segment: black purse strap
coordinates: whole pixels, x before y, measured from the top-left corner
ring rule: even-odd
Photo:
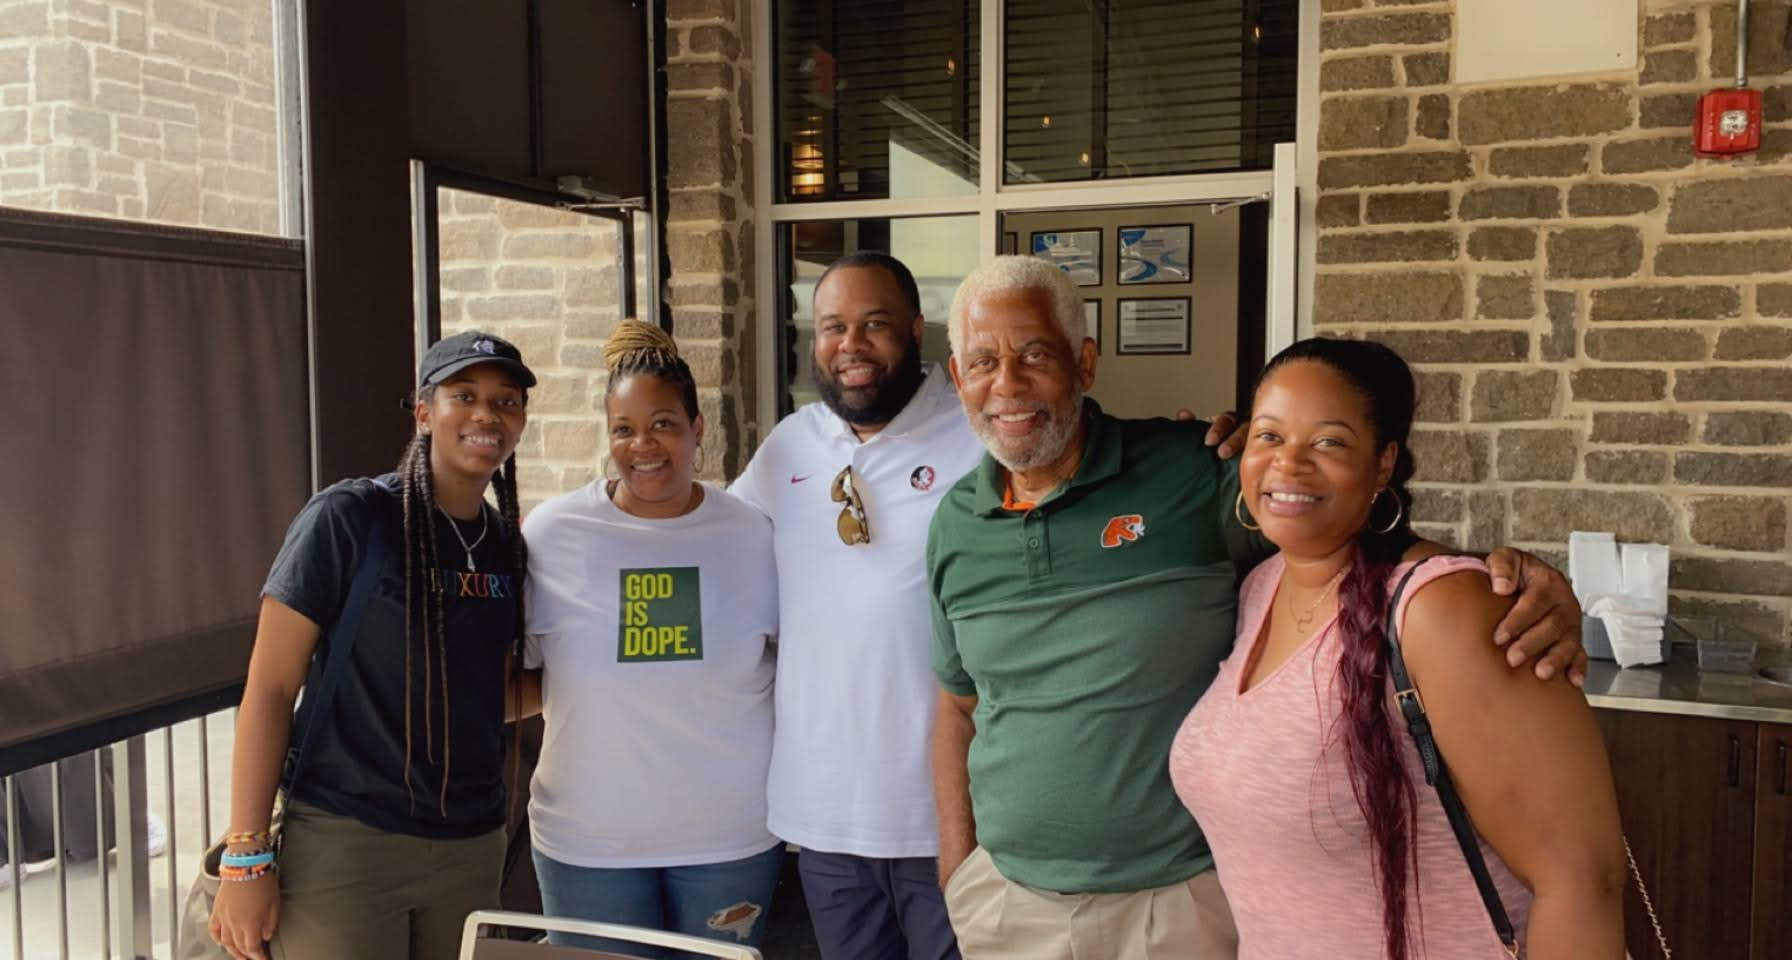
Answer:
[[[358,566],[342,609],[328,631],[329,651],[315,690],[305,690],[305,697],[310,703],[307,720],[297,742],[289,745],[281,786],[284,793],[290,795],[331,709],[336,694],[348,670],[361,621],[388,554],[384,518],[377,517],[370,525],[367,546]]]
[[[1431,728],[1421,696],[1412,681],[1403,658],[1398,630],[1401,604],[1409,582],[1426,561],[1422,559],[1402,577],[1389,603],[1384,631],[1390,674],[1395,690],[1395,699],[1418,751],[1428,784],[1435,788],[1496,933],[1507,952],[1516,958],[1520,953],[1514,929],[1481,852],[1478,837],[1445,765]]]

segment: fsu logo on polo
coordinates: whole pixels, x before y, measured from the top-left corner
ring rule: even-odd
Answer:
[[[1117,548],[1128,542],[1136,541],[1145,534],[1145,524],[1142,515],[1131,514],[1112,517],[1107,523],[1101,535],[1101,547],[1106,548]]]
[[[910,482],[912,487],[919,491],[929,491],[936,481],[936,473],[932,467],[924,465],[917,468],[911,473]]]

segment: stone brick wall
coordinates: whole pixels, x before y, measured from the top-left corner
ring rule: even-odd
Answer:
[[[706,422],[705,475],[716,478],[736,476],[771,419],[753,422],[754,360],[751,322],[755,311],[753,231],[752,62],[747,0],[667,0],[669,172],[666,243],[671,265],[668,300],[672,307],[674,332],[699,384]],[[757,415],[773,419],[775,412]]]
[[[1323,0],[1315,327],[1320,334],[1370,336],[1398,348],[1421,373],[1418,526],[1425,534],[1477,549],[1506,541],[1559,557],[1570,529],[1614,529],[1622,539],[1671,543],[1673,606],[1681,612],[1719,614],[1761,636],[1764,661],[1792,659],[1788,515],[1792,494],[1792,56],[1781,44],[1792,3],[1757,0],[1751,21],[1753,86],[1766,89],[1768,127],[1761,152],[1741,160],[1695,160],[1689,139],[1695,100],[1734,74],[1735,3],[1712,0],[1643,0],[1636,71],[1471,87],[1452,84],[1455,3],[1402,0]]]
[[[279,231],[278,148],[272,3],[259,0],[0,0],[0,204],[42,210],[268,234]]]

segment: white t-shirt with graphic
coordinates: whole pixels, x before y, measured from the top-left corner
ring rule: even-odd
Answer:
[[[614,506],[602,479],[536,507],[523,526],[529,549],[526,666],[543,669],[545,741],[531,787],[529,810],[533,843],[547,857],[576,866],[619,868],[719,863],[758,854],[776,844],[766,825],[766,781],[772,745],[774,654],[778,620],[777,587],[770,523],[755,507],[710,486],[696,511],[671,519],[639,519]]]

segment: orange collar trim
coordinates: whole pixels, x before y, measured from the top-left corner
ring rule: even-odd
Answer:
[[[1002,507],[1007,510],[1015,512],[1027,512],[1036,508],[1037,503],[1032,501],[1015,501],[1011,479],[1005,482],[1004,486]]]

